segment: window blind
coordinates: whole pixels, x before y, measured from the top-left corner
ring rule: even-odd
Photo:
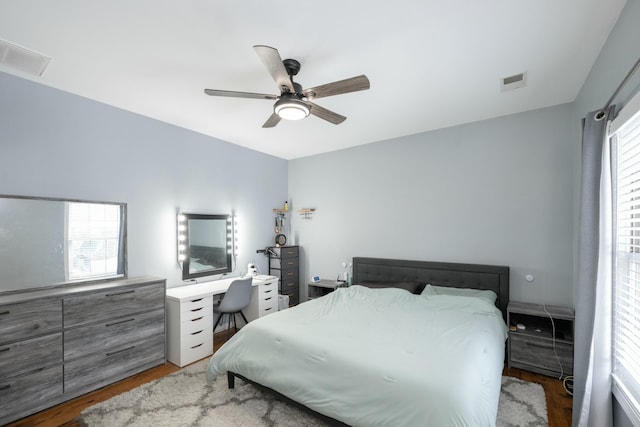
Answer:
[[[99,278],[103,276],[116,274],[118,269],[119,233],[121,217],[119,205],[99,205],[91,203],[80,203],[74,202],[68,204],[67,222],[68,258],[68,279],[72,280],[92,278]]]
[[[615,250],[615,275],[613,289],[613,355],[612,359],[613,365],[614,393],[629,415],[633,415],[635,419],[640,419],[640,244],[640,113],[637,108],[631,115],[628,108],[624,115],[619,116],[612,125],[612,138],[614,153],[615,207],[616,211],[615,220],[616,237]]]

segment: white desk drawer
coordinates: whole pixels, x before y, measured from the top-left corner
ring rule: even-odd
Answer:
[[[183,301],[180,305],[180,309],[182,313],[195,313],[200,312],[206,314],[212,314],[213,299],[213,295],[208,297],[196,298],[192,300]]]
[[[213,340],[209,340],[208,342],[200,344],[202,345],[197,344],[192,347],[186,347],[182,350],[178,364],[181,368],[182,367],[189,364],[209,356],[213,354]]]
[[[180,323],[180,333],[182,337],[186,334],[191,334],[198,331],[203,330],[208,330],[212,332],[213,318],[212,314],[207,316],[200,316],[190,320],[186,320]]]
[[[277,280],[272,282],[266,283],[262,285],[259,285],[258,288],[259,296],[264,296],[276,294],[277,296],[278,290],[278,284]]]
[[[259,311],[260,312],[259,316],[261,317],[278,311],[277,304],[275,307],[271,306],[261,307]]]
[[[182,337],[182,348],[187,350],[199,347],[199,346],[204,345],[205,347],[212,346],[213,338],[213,331],[211,331],[209,327],[204,330],[200,330],[189,333],[185,333]]]

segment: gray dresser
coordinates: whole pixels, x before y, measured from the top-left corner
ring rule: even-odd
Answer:
[[[7,423],[125,378],[165,362],[165,280],[157,277],[145,277],[136,279],[129,279],[0,295],[0,424]]]
[[[289,305],[294,306],[300,303],[299,278],[299,246],[284,246],[282,247],[271,247],[271,254],[269,260],[269,274],[279,279],[279,294],[289,296]]]

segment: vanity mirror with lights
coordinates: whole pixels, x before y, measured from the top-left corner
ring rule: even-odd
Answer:
[[[233,271],[233,263],[232,256],[236,247],[236,227],[233,215],[180,213],[178,217],[178,260],[181,265],[183,280],[195,279],[199,277],[228,273]]]

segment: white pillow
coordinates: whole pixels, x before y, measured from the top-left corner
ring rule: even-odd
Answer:
[[[470,288],[459,288],[436,286],[427,284],[421,295],[429,296],[430,295],[443,295],[466,296],[482,298],[488,301],[494,305],[497,299],[497,294],[490,290],[482,290]]]

